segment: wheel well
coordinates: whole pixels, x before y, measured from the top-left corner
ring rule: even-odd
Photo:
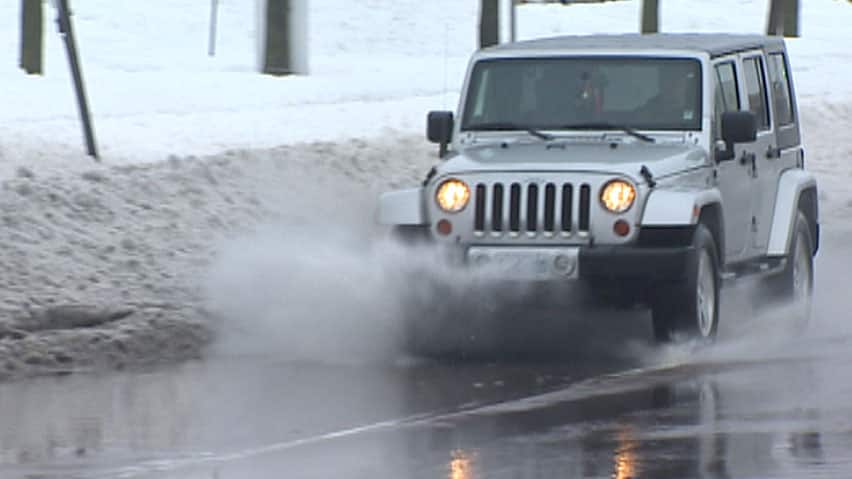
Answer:
[[[715,203],[702,207],[698,222],[705,225],[710,231],[716,244],[718,258],[721,265],[725,264],[724,251],[725,253],[724,240],[724,232],[721,207],[719,204]]]
[[[818,218],[818,198],[816,188],[809,188],[801,192],[798,203],[798,210],[802,212],[806,217],[813,242],[814,254],[817,252],[819,243]]]

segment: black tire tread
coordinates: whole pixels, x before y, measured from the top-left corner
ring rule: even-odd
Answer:
[[[692,338],[700,335],[695,315],[697,299],[695,295],[696,290],[698,253],[701,249],[708,249],[715,269],[716,301],[716,316],[709,340],[715,336],[719,321],[719,257],[715,239],[707,226],[699,223],[693,235],[693,245],[696,249],[695,263],[688,265],[686,281],[681,284],[664,286],[658,289],[657,294],[652,303],[652,326],[655,340],[661,343],[671,342],[678,336],[684,336]]]

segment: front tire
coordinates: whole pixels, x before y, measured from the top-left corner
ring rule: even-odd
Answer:
[[[709,229],[704,224],[698,224],[693,236],[693,245],[695,254],[686,268],[686,279],[682,284],[665,286],[658,290],[652,309],[652,322],[655,339],[662,344],[682,339],[696,339],[704,341],[711,341],[715,338],[719,321],[719,297],[720,287],[718,254],[715,240]]]

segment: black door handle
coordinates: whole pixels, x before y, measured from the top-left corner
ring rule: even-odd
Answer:
[[[757,167],[756,154],[749,152],[743,152],[740,158],[740,165],[750,165],[750,169],[749,173],[753,178],[757,178]]]

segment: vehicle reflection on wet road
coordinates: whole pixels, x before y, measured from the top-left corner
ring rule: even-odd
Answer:
[[[817,267],[816,321],[807,335],[787,337],[773,332],[777,314],[755,314],[745,327],[728,329],[715,347],[695,351],[683,348],[637,349],[635,355],[588,351],[556,361],[497,363],[324,364],[283,362],[274,358],[220,358],[163,370],[49,378],[0,385],[0,478],[163,478],[344,477],[449,478],[453,479],[582,477],[627,478],[849,477],[852,473],[852,369],[852,325],[845,324],[851,304],[845,281],[852,253],[844,249],[841,235],[827,236]],[[590,330],[599,345],[610,326]]]

